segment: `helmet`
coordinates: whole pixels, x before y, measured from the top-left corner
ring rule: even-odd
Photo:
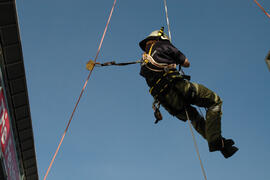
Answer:
[[[162,28],[160,30],[156,30],[150,33],[149,36],[140,42],[139,45],[144,52],[145,50],[147,41],[152,40],[169,40],[170,42],[170,38],[164,33],[164,27],[160,27]]]

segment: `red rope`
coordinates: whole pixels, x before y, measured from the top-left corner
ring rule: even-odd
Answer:
[[[270,19],[270,14],[267,12],[265,10],[257,1],[258,0],[254,0],[254,1],[261,9]]]
[[[89,72],[89,73],[84,85],[82,89],[78,99],[71,115],[66,128],[63,134],[59,144],[55,153],[48,168],[46,173],[44,177],[44,180],[46,180],[46,179],[54,161],[56,156],[57,155],[60,148],[62,144],[64,138],[67,132],[70,125],[71,121],[73,118],[75,112],[82,96],[89,80],[91,75],[94,68]],[[104,38],[106,34],[108,26],[110,22],[112,14],[114,10],[116,2],[116,0],[114,0],[114,2],[108,19],[107,22],[106,26],[104,30],[103,35],[100,42],[96,56],[94,61],[96,64],[97,59],[101,49],[101,47],[103,43]]]

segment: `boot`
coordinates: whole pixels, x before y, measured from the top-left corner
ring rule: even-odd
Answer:
[[[218,138],[214,141],[208,143],[209,149],[210,152],[219,151],[221,151],[224,147],[224,141],[222,137],[220,137]]]
[[[222,154],[226,159],[230,157],[238,151],[238,148],[234,146],[232,145],[234,145],[234,141],[232,139],[228,139],[222,138],[222,139],[224,143],[224,147],[220,150]]]

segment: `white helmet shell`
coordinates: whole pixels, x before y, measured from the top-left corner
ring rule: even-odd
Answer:
[[[145,49],[147,41],[151,40],[155,40],[160,38],[160,39],[164,40],[168,40],[171,41],[169,37],[165,34],[163,30],[164,30],[164,28],[163,26],[160,30],[156,30],[150,33],[147,38],[146,38],[139,43],[139,45],[144,52],[145,50]]]
[[[168,40],[171,41],[169,37],[164,33],[161,33],[160,30],[156,30],[152,32],[151,32],[148,37],[159,37],[164,40]]]

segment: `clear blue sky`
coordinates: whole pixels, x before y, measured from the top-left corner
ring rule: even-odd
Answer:
[[[220,95],[224,102],[223,110],[222,129],[224,136],[235,139],[240,151],[230,159],[224,159],[219,152],[209,153],[206,141],[196,134],[201,155],[209,180],[226,180],[230,179],[261,180],[270,179],[269,103],[270,95],[270,73],[267,68],[264,59],[270,48],[270,20],[252,0],[228,0],[224,1],[210,0],[203,1],[199,0],[186,1],[178,0],[168,0],[169,13],[173,42],[190,60],[192,66],[184,71],[192,76],[192,81],[203,84]],[[182,122],[171,116],[162,108],[164,120],[155,126],[151,107],[152,99],[143,78],[139,76],[139,64],[126,67],[117,67],[95,68],[72,122],[70,128],[49,175],[47,180],[71,180],[75,179],[86,180],[90,179],[97,180],[165,180],[195,180],[203,178],[187,123]],[[37,159],[40,179],[43,178],[62,135],[88,73],[85,67],[87,61],[94,58],[112,5],[114,0],[101,0],[97,1],[51,0],[41,1],[30,0],[17,2],[22,43],[34,134]],[[98,61],[102,62],[114,60],[122,62],[140,59],[141,53],[138,43],[152,31],[166,25],[163,0],[142,0],[130,1],[118,0]],[[270,10],[270,0],[258,1],[268,10]]]

